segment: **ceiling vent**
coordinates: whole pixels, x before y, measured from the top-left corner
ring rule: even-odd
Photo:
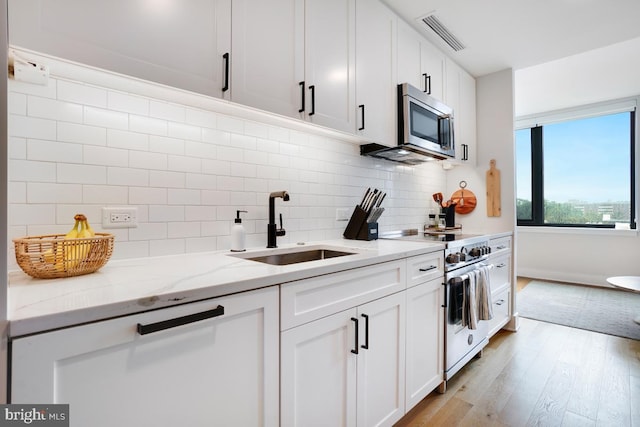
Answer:
[[[442,39],[448,45],[456,52],[464,49],[465,47],[442,23],[435,15],[432,14],[422,18],[422,21]]]

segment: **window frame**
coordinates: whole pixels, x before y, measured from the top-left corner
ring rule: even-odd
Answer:
[[[637,124],[638,116],[636,106],[638,98],[634,98],[610,103],[603,103],[577,108],[517,118],[515,131],[531,129],[531,219],[519,219],[516,212],[517,226],[532,227],[595,229],[616,229],[615,224],[582,224],[544,223],[544,194],[543,127],[550,124],[559,123],[626,112],[630,114],[630,211],[629,228],[637,231],[637,214],[636,169],[637,143],[638,139],[637,130]]]

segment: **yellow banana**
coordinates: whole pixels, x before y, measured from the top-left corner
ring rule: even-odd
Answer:
[[[75,221],[75,223],[72,229],[65,235],[65,239],[77,238],[78,236],[78,229],[80,222],[80,220],[79,220],[74,217]]]
[[[89,225],[88,221],[89,220],[85,218],[84,223],[84,225],[87,231],[89,232],[91,238],[95,236],[95,233],[91,226]]]
[[[81,242],[63,242],[69,240],[83,238],[91,238],[95,234],[88,224],[86,217],[82,214],[78,214],[74,216],[75,223],[72,229],[65,235],[63,240],[54,243],[54,247],[44,252],[42,256],[42,260],[47,263],[54,264],[54,268],[58,271],[66,271],[74,268],[87,257],[91,246],[90,242],[85,243]]]

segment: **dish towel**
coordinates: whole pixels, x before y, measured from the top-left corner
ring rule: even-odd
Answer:
[[[468,279],[465,284],[463,295],[462,326],[465,326],[472,330],[477,329],[478,316],[477,309],[477,296],[476,292],[477,280],[477,271],[471,271],[468,275]]]
[[[477,306],[478,320],[489,320],[493,319],[490,281],[490,276],[489,272],[490,266],[483,266],[475,271],[476,275],[476,284]]]

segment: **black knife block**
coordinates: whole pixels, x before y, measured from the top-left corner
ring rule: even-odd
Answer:
[[[356,206],[352,215],[343,234],[346,239],[357,240],[376,240],[378,237],[378,226],[377,222],[367,223],[368,213],[359,206]]]

